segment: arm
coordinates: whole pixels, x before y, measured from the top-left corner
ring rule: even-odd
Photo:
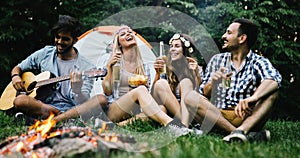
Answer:
[[[262,82],[251,97],[245,99],[240,101],[239,103],[235,108],[235,112],[238,117],[243,118],[248,114],[251,114],[252,112],[251,108],[250,107],[260,100],[278,89],[278,84],[276,81],[268,79],[267,79]]]
[[[209,81],[208,83],[204,85],[203,90],[204,97],[205,96],[209,98],[211,97],[212,84],[213,85],[212,81]]]
[[[236,115],[242,118],[243,118],[247,115],[251,115],[252,111],[251,106],[253,107],[256,103],[272,93],[278,89],[280,85],[282,78],[278,71],[273,67],[269,60],[266,59],[262,57],[261,57],[257,59],[256,60],[254,67],[257,71],[258,74],[261,78],[261,82],[253,94],[253,95],[248,98],[241,100],[237,106],[236,105],[235,111]]]
[[[202,68],[199,66],[198,65],[196,71],[195,69],[196,79],[196,89],[199,89],[200,85],[202,81],[201,77],[200,76],[201,71],[199,71],[199,68]]]
[[[154,68],[156,72],[153,82],[153,86],[156,82],[156,81],[160,79],[160,75],[159,70],[164,67],[165,61],[161,58],[157,58],[154,63]]]
[[[12,69],[11,74],[12,84],[14,88],[18,91],[25,91],[24,87],[24,83],[22,82],[21,75],[22,71],[20,67],[16,66]]]
[[[82,91],[83,82],[85,82],[82,79],[82,74],[79,72],[71,72],[70,77],[72,92],[73,97],[76,102],[78,103],[82,103],[89,99],[89,93]]]
[[[200,85],[202,81],[200,75],[201,71],[199,71],[200,69],[198,68],[201,68],[198,64],[196,59],[190,57],[186,57],[187,61],[188,61],[189,69],[192,69],[193,71],[193,73],[195,77],[196,85],[196,89],[199,89]]]
[[[209,81],[204,85],[203,90],[204,95],[209,98],[210,96],[211,98],[211,95],[212,87],[215,86],[221,82],[222,78],[226,78],[226,75],[222,72],[227,68],[221,67],[219,70],[213,73]]]
[[[112,95],[113,91],[113,67],[121,58],[122,54],[120,50],[117,51],[112,53],[112,54],[107,62],[106,67],[107,71],[107,75],[104,78],[102,82],[102,86],[104,94],[108,96],[111,95]]]
[[[160,79],[160,74],[156,72],[153,83],[153,86],[156,82],[156,81]]]
[[[104,78],[102,82],[102,86],[104,94],[109,96],[110,95],[111,95],[113,91],[112,86],[113,88],[113,69],[111,64],[107,64],[106,67],[107,71],[107,75]]]

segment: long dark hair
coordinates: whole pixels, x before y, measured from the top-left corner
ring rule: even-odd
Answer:
[[[190,42],[190,46],[188,47],[186,47],[182,40],[180,40],[182,45],[184,57],[180,58],[179,60],[173,61],[171,59],[170,55],[168,55],[166,63],[167,67],[167,76],[169,83],[171,89],[174,94],[176,94],[176,87],[178,86],[179,82],[185,78],[187,78],[191,80],[193,84],[194,88],[196,85],[196,75],[193,70],[189,69],[188,61],[187,61],[186,57],[191,57],[191,53],[193,53],[196,51],[197,51],[193,42],[189,36],[185,34],[180,34],[180,37],[182,37],[186,40]],[[193,50],[193,51],[190,50],[191,46]],[[172,38],[170,41],[171,44],[172,40]]]

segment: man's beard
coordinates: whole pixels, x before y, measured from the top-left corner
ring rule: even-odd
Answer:
[[[238,49],[239,46],[238,45],[230,46],[227,45],[226,47],[222,47],[222,50],[226,52],[228,52]]]
[[[69,45],[71,46],[66,47],[63,52],[60,52],[57,50],[58,55],[59,54],[64,54],[70,51],[73,47],[73,45]]]

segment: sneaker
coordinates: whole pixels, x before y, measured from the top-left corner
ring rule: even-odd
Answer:
[[[27,124],[28,126],[33,125],[36,121],[37,120],[33,118],[25,115],[25,114],[21,112],[17,112],[15,115],[15,122],[19,122],[24,121],[26,126]]]
[[[15,122],[20,122],[25,120],[25,115],[21,112],[17,112],[14,117]]]
[[[196,135],[202,135],[203,133],[203,131],[201,129],[201,125],[198,123],[194,125],[190,125],[190,128],[195,132],[192,132]]]
[[[186,135],[193,132],[194,131],[184,126],[178,119],[174,118],[171,122],[168,123],[166,127],[168,131],[175,135],[175,136],[179,136]]]
[[[203,135],[203,131],[199,129],[195,128],[193,128],[193,132],[194,134],[199,136],[202,135]]]
[[[248,141],[248,139],[243,130],[236,130],[232,131],[230,135],[225,136],[223,139],[223,141],[228,142],[242,142],[244,143]]]
[[[250,132],[247,136],[247,137],[250,142],[259,141],[267,141],[271,139],[271,135],[269,130],[262,130],[258,132]]]

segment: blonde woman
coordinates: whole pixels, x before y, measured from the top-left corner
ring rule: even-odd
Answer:
[[[174,34],[169,43],[170,47],[168,56],[165,58],[157,58],[154,64],[154,68],[156,69],[156,76],[154,80],[155,84],[154,83],[153,95],[157,102],[163,105],[167,108],[168,112],[180,119],[185,126],[188,127],[190,121],[189,117],[189,113],[183,101],[181,102],[184,98],[187,92],[194,90],[199,88],[201,81],[200,73],[202,72],[202,68],[200,67],[195,59],[191,57],[191,54],[196,52],[197,50],[194,45],[192,39],[188,35],[184,34]],[[160,69],[164,68],[163,67],[166,63],[166,70],[165,79],[161,78]]]

